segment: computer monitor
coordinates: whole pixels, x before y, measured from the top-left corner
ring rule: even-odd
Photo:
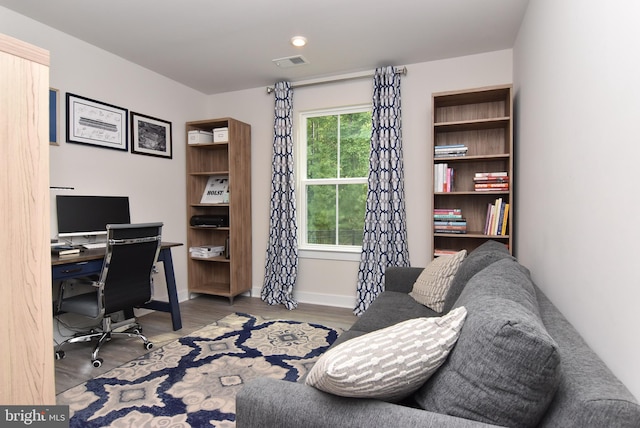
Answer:
[[[56,195],[56,207],[58,231],[58,237],[89,236],[106,235],[106,224],[123,224],[130,223],[129,198],[120,196],[92,196]]]

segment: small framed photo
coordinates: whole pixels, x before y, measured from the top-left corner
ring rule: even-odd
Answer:
[[[49,135],[50,145],[59,145],[59,90],[54,88],[49,88]]]
[[[148,116],[139,113],[131,112],[131,152],[138,154],[161,157],[171,159],[172,157],[172,126],[171,122]]]
[[[128,150],[128,141],[127,128],[128,110],[123,108],[76,95],[67,92],[66,97],[66,111],[67,119],[66,124],[67,142],[84,144],[125,151]]]

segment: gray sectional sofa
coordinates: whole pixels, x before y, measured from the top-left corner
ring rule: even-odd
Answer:
[[[336,427],[442,427],[523,426],[552,427],[640,427],[640,406],[624,385],[616,378],[562,315],[531,280],[528,270],[517,262],[499,242],[488,241],[470,253],[460,265],[446,297],[444,311],[439,314],[418,303],[408,295],[422,268],[388,268],[386,272],[386,289],[348,331],[344,332],[332,346],[336,346],[352,338],[414,318],[439,316],[459,306],[467,308],[467,317],[455,346],[445,362],[421,388],[399,404],[365,398],[347,398],[328,394],[305,384],[262,378],[249,382],[238,394],[236,404],[236,427],[241,428],[253,427],[294,428]]]

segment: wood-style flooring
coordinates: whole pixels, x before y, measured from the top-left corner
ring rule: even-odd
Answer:
[[[153,344],[156,349],[224,317],[235,312],[247,313],[270,319],[286,319],[321,324],[332,327],[347,329],[358,319],[350,309],[299,303],[297,309],[289,311],[283,305],[271,306],[256,297],[238,296],[231,306],[228,299],[214,296],[201,295],[190,300],[180,303],[182,322],[182,329],[173,332],[170,314],[162,312],[152,312],[138,318],[144,333]],[[104,345],[98,355],[105,360],[100,368],[94,368],[89,358],[95,342],[65,345],[65,358],[55,361],[56,394],[71,388],[150,351],[145,350],[140,339],[128,339],[117,338]]]

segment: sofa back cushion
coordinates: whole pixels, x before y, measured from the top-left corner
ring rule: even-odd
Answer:
[[[546,330],[539,316],[534,288],[527,271],[512,259],[504,259],[494,263],[472,278],[462,292],[455,306],[465,306],[468,314],[457,343],[444,364],[416,393],[414,397],[419,406],[427,410],[498,425],[523,427],[534,426],[540,421],[553,397],[560,381],[560,354],[556,343]]]
[[[447,313],[454,305],[468,281],[477,273],[484,269],[488,266],[497,261],[506,258],[513,259],[505,245],[496,241],[489,240],[470,252],[464,260],[460,264],[455,275],[452,280],[442,308],[442,313]]]

